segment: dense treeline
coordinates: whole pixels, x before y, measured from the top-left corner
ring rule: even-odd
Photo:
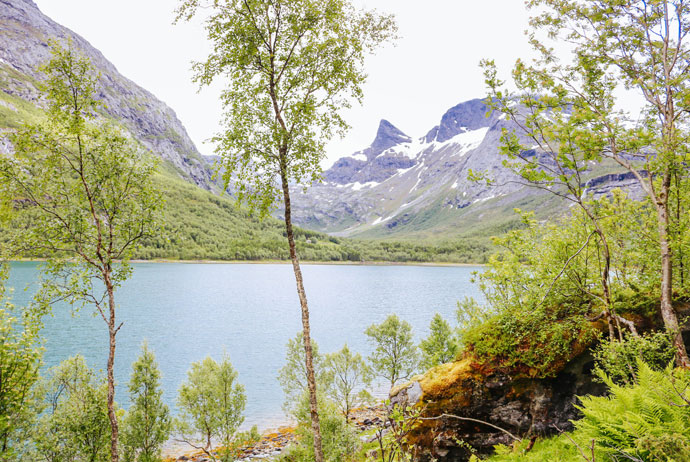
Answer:
[[[240,209],[231,198],[219,196],[167,176],[159,176],[159,184],[165,198],[163,209],[163,227],[156,236],[143,240],[142,245],[134,257],[140,259],[207,260],[244,261],[277,260],[289,260],[289,253],[285,241],[284,225],[279,220],[268,218],[261,220]],[[436,244],[421,244],[403,241],[397,242],[351,239],[330,236],[326,234],[297,228],[295,234],[301,260],[331,262],[420,262],[481,263],[486,262],[492,246],[488,240],[476,237]]]

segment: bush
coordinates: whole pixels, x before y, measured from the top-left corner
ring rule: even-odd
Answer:
[[[423,368],[429,369],[440,364],[446,363],[454,360],[458,353],[459,349],[454,335],[448,322],[444,320],[440,314],[436,313],[430,324],[430,335],[425,339],[421,341],[419,346],[422,353],[422,360],[421,364]]]
[[[144,342],[139,358],[132,366],[133,370],[129,385],[130,397],[132,404],[123,420],[121,441],[124,449],[123,459],[127,462],[161,462],[161,447],[169,438],[171,431],[171,420],[168,406],[163,403],[162,396],[163,392],[160,386],[160,372],[154,355]]]
[[[635,380],[635,369],[638,361],[642,361],[655,370],[662,371],[674,360],[675,354],[670,335],[666,332],[658,332],[638,337],[630,335],[622,342],[610,339],[602,341],[593,353],[599,370],[603,372],[614,382],[618,384],[632,384]]]
[[[318,396],[320,424],[324,460],[331,462],[353,462],[357,460],[357,454],[360,443],[356,432],[350,427],[336,405],[321,394]],[[298,425],[296,432],[298,440],[279,460],[283,462],[314,462],[313,436],[309,411],[309,402],[308,395],[304,393],[297,411]]]
[[[107,413],[106,401],[107,387],[105,380],[88,367],[82,356],[77,355],[62,362],[48,371],[48,378],[42,381],[38,389],[45,398],[45,408],[34,431],[33,438],[35,456],[32,460],[40,460],[50,462],[105,462],[110,460],[110,424]]]
[[[406,321],[399,319],[397,315],[391,314],[380,324],[373,324],[364,331],[374,350],[368,358],[375,373],[389,381],[392,389],[400,380],[408,380],[418,368],[419,360],[416,346],[413,342],[413,334],[411,325]]]
[[[197,441],[202,441],[203,446],[202,451],[214,461],[219,454],[221,460],[226,461],[234,460],[231,451],[235,433],[244,420],[243,413],[246,403],[245,389],[237,380],[238,375],[227,356],[219,363],[209,357],[200,362],[193,363],[188,373],[188,380],[180,386],[178,397],[178,405],[181,411],[177,424],[177,429],[180,439],[192,445]],[[216,442],[223,448],[217,451],[212,447]]]

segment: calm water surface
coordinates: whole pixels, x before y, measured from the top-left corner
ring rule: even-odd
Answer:
[[[283,396],[276,377],[284,361],[285,345],[301,328],[300,310],[291,266],[278,264],[207,264],[143,263],[134,265],[134,276],[117,292],[119,320],[125,322],[118,336],[116,364],[117,400],[124,408],[128,406],[126,384],[129,380],[130,366],[137,356],[143,339],[155,352],[162,372],[165,401],[173,408],[178,387],[185,379],[190,364],[209,355],[217,359],[227,352],[246,389],[247,401],[245,426],[256,424],[264,428],[284,422],[281,407]],[[363,331],[369,325],[395,313],[412,324],[417,340],[428,334],[428,324],[436,311],[453,324],[457,301],[466,296],[482,299],[477,287],[470,282],[472,272],[482,267],[366,266],[304,265],[303,272],[311,312],[312,334],[322,353],[336,351],[347,342],[350,348],[365,355],[371,350]],[[48,368],[77,353],[83,354],[92,367],[104,370],[107,356],[107,329],[102,319],[93,316],[88,307],[73,317],[69,306],[55,306],[54,316],[46,320],[44,335],[46,339],[44,362]],[[9,286],[15,287],[14,300],[19,306],[29,298],[32,290],[23,291],[39,277],[39,264],[13,263]]]

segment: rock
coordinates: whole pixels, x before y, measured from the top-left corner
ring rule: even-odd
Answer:
[[[593,381],[591,373],[593,360],[589,352],[582,352],[552,378],[537,379],[519,375],[510,375],[504,371],[493,371],[479,365],[469,353],[462,360],[436,367],[407,385],[394,389],[391,393],[391,401],[425,405],[424,417],[438,419],[422,421],[411,433],[409,441],[415,446],[417,461],[467,461],[470,456],[467,445],[473,447],[481,454],[490,453],[496,444],[510,444],[512,440],[510,436],[488,425],[442,416],[448,414],[480,420],[502,428],[515,435],[523,435],[529,432],[543,435],[556,433],[555,427],[566,430],[572,428],[571,419],[577,418],[576,396],[588,394],[599,395],[605,391],[605,387]]]

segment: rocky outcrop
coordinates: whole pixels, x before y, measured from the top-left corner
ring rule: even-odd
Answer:
[[[327,181],[341,185],[357,182],[363,183],[384,181],[401,169],[412,167],[416,162],[412,159],[395,151],[395,147],[412,141],[412,139],[386,120],[381,120],[374,140],[369,147],[350,156],[341,158],[329,169],[324,173],[324,177]]]
[[[519,367],[508,369],[493,365],[487,360],[479,361],[468,351],[457,361],[435,367],[412,381],[391,391],[391,406],[397,404],[415,405],[422,409],[422,418],[407,439],[412,446],[416,462],[457,462],[469,460],[472,450],[480,454],[490,454],[496,444],[508,445],[514,442],[512,435],[522,438],[529,436],[546,436],[573,429],[571,421],[579,418],[578,396],[592,395],[599,396],[605,393],[606,387],[593,379],[594,362],[590,351],[591,345],[575,342],[572,348],[569,359],[563,358],[552,365],[551,374],[545,378],[532,377],[530,370]],[[676,308],[686,345],[690,350],[690,301],[677,301]],[[662,319],[630,315],[641,332],[663,329]],[[594,327],[603,331],[605,325],[601,323]]]
[[[589,394],[598,395],[604,392],[604,386],[593,381],[591,373],[593,361],[589,353],[583,353],[572,361],[552,378],[538,379],[521,376],[515,377],[503,371],[492,371],[480,365],[469,355],[460,361],[436,367],[411,383],[392,392],[391,403],[403,401],[423,406],[425,420],[410,434],[409,442],[414,443],[417,461],[467,461],[471,454],[468,445],[480,453],[490,453],[496,444],[509,444],[514,441],[510,435],[496,428],[501,428],[514,435],[544,435],[556,433],[556,428],[567,430],[572,428],[570,420],[578,417],[577,396]],[[463,420],[445,415],[456,416],[475,420]]]
[[[213,186],[210,165],[199,153],[173,110],[150,93],[119,73],[113,64],[82,37],[45,16],[32,0],[0,0],[0,74],[1,90],[11,96],[20,98],[40,107],[44,104],[40,99],[35,85],[43,77],[37,68],[51,57],[49,41],[53,39],[65,45],[69,40],[75,48],[88,57],[101,75],[99,97],[104,105],[105,116],[113,118],[124,125],[136,139],[157,155],[169,162],[177,169],[182,177],[207,189]]]

